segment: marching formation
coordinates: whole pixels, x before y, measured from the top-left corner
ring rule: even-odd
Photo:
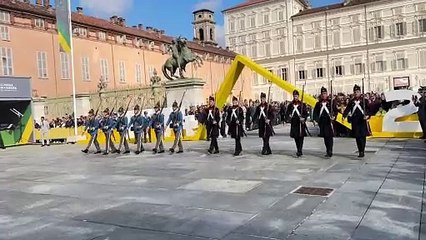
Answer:
[[[163,140],[165,131],[168,127],[173,131],[175,138],[173,144],[169,149],[169,153],[183,153],[182,135],[184,120],[181,108],[185,92],[179,104],[175,101],[172,105],[172,110],[166,123],[163,112],[165,100],[162,107],[159,102],[155,105],[153,115],[149,117],[146,111],[142,116],[142,108],[138,105],[134,105],[134,114],[129,120],[126,116],[130,103],[128,104],[126,109],[120,107],[117,115],[107,108],[103,111],[103,115],[100,119],[92,108],[89,112],[89,120],[86,124],[85,130],[90,134],[89,144],[82,152],[87,153],[93,143],[96,149],[95,154],[101,153],[101,149],[97,138],[98,130],[102,130],[106,138],[104,155],[111,153],[120,153],[124,144],[124,154],[130,154],[129,141],[129,130],[134,132],[136,148],[135,155],[145,151],[144,144],[148,129],[153,129],[156,139],[155,146],[152,150],[154,154],[165,153]],[[210,154],[219,154],[218,136],[221,128],[220,124],[224,122],[228,125],[228,133],[235,141],[235,147],[234,156],[240,156],[243,150],[241,140],[245,133],[245,115],[244,110],[240,105],[240,100],[236,97],[232,97],[232,105],[222,117],[219,109],[216,105],[214,97],[210,97],[208,106],[205,110],[207,115],[205,123],[207,131],[208,140],[210,145],[207,151]],[[358,148],[359,158],[363,158],[365,154],[366,139],[371,133],[368,122],[370,116],[367,101],[364,97],[359,86],[355,85],[353,89],[354,93],[354,98],[350,100],[348,106],[343,113],[343,120],[352,123],[352,134],[355,139]],[[323,138],[326,152],[325,157],[330,159],[333,155],[333,148],[335,132],[334,126],[338,112],[337,106],[332,100],[326,88],[322,86],[320,98],[313,110],[313,119],[318,123],[320,131],[319,136]],[[304,138],[310,133],[305,122],[309,115],[307,106],[304,102],[304,86],[301,94],[298,90],[293,90],[293,99],[287,108],[284,115],[286,121],[290,123],[290,137],[294,139],[296,147],[296,157],[303,157],[303,150]],[[275,134],[272,123],[275,118],[275,110],[264,92],[260,94],[260,105],[255,109],[254,119],[258,124],[258,136],[263,140],[262,155],[271,155],[272,151],[269,142],[271,137]],[[114,147],[113,134],[114,129],[119,133],[120,139],[118,148]]]

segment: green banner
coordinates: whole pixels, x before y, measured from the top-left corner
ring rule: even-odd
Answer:
[[[67,53],[71,52],[71,27],[71,15],[70,0],[56,0],[56,13],[57,27],[59,39],[59,43],[62,51]]]

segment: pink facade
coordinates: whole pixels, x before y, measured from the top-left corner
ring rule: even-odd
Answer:
[[[74,69],[77,93],[84,93],[95,92],[101,75],[108,78],[108,90],[148,85],[155,68],[161,77],[161,66],[170,55],[164,50],[172,38],[158,31],[147,30],[139,28],[129,28],[110,21],[86,16],[81,13],[73,13],[73,21],[74,35],[73,39],[74,49]],[[2,56],[12,67],[12,72],[5,71],[2,65],[0,75],[23,76],[31,76],[33,92],[35,97],[45,97],[50,98],[70,96],[72,92],[70,57],[59,51],[58,39],[56,29],[54,11],[48,7],[41,6],[28,3],[0,0],[0,27],[8,34],[0,34],[0,50],[11,50],[11,56]],[[235,53],[212,46],[204,46],[190,41],[189,47],[203,58],[205,64],[200,68],[196,69],[192,65],[188,65],[186,77],[202,78],[205,82],[204,93],[206,98],[217,90],[224,78],[232,62]],[[251,98],[250,83],[244,86],[244,97]],[[247,78],[246,83],[251,75],[250,71],[245,71],[240,78]],[[238,83],[234,94],[238,94],[242,85]],[[122,41],[121,36],[126,36],[126,40]],[[102,39],[105,33],[106,39]],[[3,58],[3,65],[6,65]]]

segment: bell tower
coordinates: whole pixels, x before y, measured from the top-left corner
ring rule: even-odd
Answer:
[[[206,9],[202,9],[193,12],[194,19],[193,23],[194,27],[194,41],[207,45],[217,46],[218,45],[216,41],[216,32],[215,25],[216,23],[214,19],[214,12],[210,10]]]

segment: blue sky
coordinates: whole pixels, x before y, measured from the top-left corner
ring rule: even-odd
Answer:
[[[202,8],[208,8],[216,11],[216,19],[218,26],[218,37],[223,36],[223,19],[222,10],[238,4],[247,0],[71,0],[73,12],[77,6],[83,6],[85,14],[104,18],[108,18],[113,15],[118,15],[124,17],[128,26],[137,25],[139,22],[145,26],[152,26],[156,28],[165,30],[168,35],[174,36],[181,35],[185,36],[189,39],[193,38],[192,19],[192,13],[195,9]],[[336,0],[311,0],[312,7],[317,7],[342,1]]]

